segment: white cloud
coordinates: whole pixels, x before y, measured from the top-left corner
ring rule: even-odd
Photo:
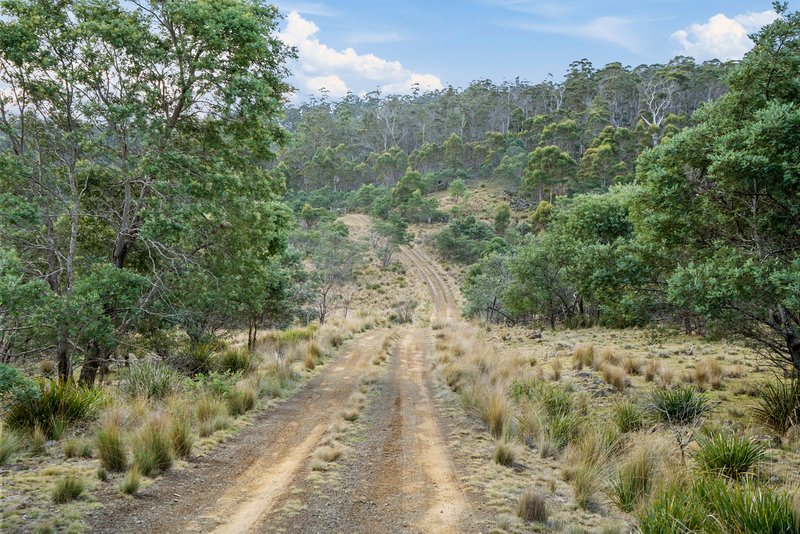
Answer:
[[[350,89],[372,89],[379,86],[383,92],[395,93],[410,92],[411,85],[419,82],[421,90],[437,90],[442,88],[441,80],[433,74],[422,74],[409,71],[399,62],[386,60],[372,54],[360,54],[352,48],[337,50],[322,43],[317,36],[320,30],[315,23],[302,17],[297,11],[291,11],[287,17],[287,24],[280,34],[281,39],[287,44],[297,48],[299,57],[298,70],[295,75],[303,89],[312,92],[318,92],[321,81],[330,84],[325,86],[333,97],[340,93],[342,97]]]
[[[722,60],[740,59],[752,48],[753,43],[748,34],[755,32],[776,19],[778,15],[772,10],[768,11],[748,13],[730,18],[721,13],[712,16],[706,23],[694,23],[687,29],[678,30],[671,35],[672,39],[678,42],[682,48],[678,53],[694,57],[699,60],[703,60],[715,58]]]

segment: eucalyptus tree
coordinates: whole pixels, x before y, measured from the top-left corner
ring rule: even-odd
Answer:
[[[46,281],[55,303],[46,328],[50,327],[61,379],[69,377],[71,356],[85,355],[81,379],[89,384],[123,337],[157,298],[171,303],[162,309],[177,322],[184,314],[173,294],[182,284],[166,285],[186,272],[203,273],[200,279],[242,279],[226,275],[281,252],[289,214],[279,201],[283,185],[265,169],[276,143],[286,138],[277,121],[287,91],[285,61],[294,53],[277,39],[278,10],[255,0],[171,1],[62,0],[57,2],[3,1],[0,25],[0,79],[5,86],[0,103],[0,128],[8,146],[1,155],[0,237],[15,250],[26,277]],[[229,244],[244,245],[242,250],[223,248]]]

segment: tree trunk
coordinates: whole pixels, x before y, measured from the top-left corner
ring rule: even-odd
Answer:
[[[58,375],[61,382],[65,382],[70,378],[71,374],[68,349],[68,334],[66,325],[62,325],[59,334],[57,346]]]
[[[103,365],[110,356],[110,352],[106,349],[99,346],[95,341],[91,341],[88,347],[87,356],[82,367],[79,379],[79,383],[84,386],[93,387],[98,373]]]

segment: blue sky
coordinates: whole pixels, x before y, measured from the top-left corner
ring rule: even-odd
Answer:
[[[531,81],[540,81],[551,75],[560,80],[571,61],[588,57],[597,67],[615,60],[633,66],[644,63],[662,63],[679,53],[700,59],[740,59],[752,44],[746,35],[772,20],[771,1],[661,0],[640,1],[538,0],[353,0],[321,1],[281,0],[276,3],[287,18],[282,25],[283,38],[300,50],[300,60],[292,65],[299,98],[317,93],[324,86],[332,97],[343,96],[348,90],[360,94],[380,87],[384,93],[408,93],[415,84],[429,90],[447,86],[465,87],[471,80],[489,78],[498,83],[518,77]]]

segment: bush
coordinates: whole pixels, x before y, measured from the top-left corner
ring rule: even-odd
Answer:
[[[512,445],[504,441],[497,441],[494,454],[494,459],[496,463],[508,467],[512,466],[516,460],[516,453]]]
[[[739,478],[749,473],[761,462],[766,458],[766,454],[762,446],[746,437],[737,437],[727,434],[717,434],[712,436],[698,439],[699,448],[693,456],[698,468],[702,471],[716,474],[733,479]]]
[[[656,420],[663,423],[681,425],[695,423],[713,408],[703,393],[690,386],[683,385],[668,389],[655,389],[650,392],[646,405],[647,409]]]
[[[19,435],[14,432],[7,429],[2,425],[0,425],[0,467],[10,462],[13,458],[23,447],[23,442]]]
[[[6,421],[10,428],[32,430],[38,426],[48,438],[57,438],[66,425],[76,422],[90,420],[96,416],[98,408],[103,402],[103,396],[100,390],[78,386],[73,381],[61,382],[54,380],[42,380],[38,382],[39,393],[35,396],[18,398],[11,404]]]
[[[15,368],[5,364],[0,364],[0,412],[4,411],[14,404],[30,402],[39,396],[39,389],[36,383]]]
[[[623,460],[611,482],[611,489],[614,500],[623,511],[630,512],[649,497],[652,490],[660,467],[658,456],[658,452],[653,450],[647,443],[636,448]]]
[[[800,423],[800,379],[787,379],[759,384],[756,389],[757,404],[753,411],[754,416],[759,423],[781,435],[785,434],[793,425]]]
[[[631,401],[626,400],[614,406],[613,413],[613,417],[614,423],[622,434],[639,430],[644,426],[644,416],[640,407]]]
[[[66,458],[93,458],[93,449],[91,441],[85,439],[75,438],[64,442],[63,446],[64,452]]]
[[[210,343],[201,343],[188,347],[183,354],[183,363],[182,367],[191,374],[206,374],[214,370],[216,363],[214,359],[214,345]]]
[[[546,523],[548,517],[546,501],[542,495],[531,490],[526,490],[521,496],[518,504],[517,515],[525,521],[534,522]]]
[[[96,435],[95,441],[99,458],[102,466],[106,469],[113,472],[123,471],[127,465],[127,454],[124,446],[121,429],[118,425],[112,422],[107,422]]]
[[[163,421],[152,419],[145,424],[136,437],[133,448],[134,465],[142,475],[149,476],[154,473],[168,470],[172,464],[171,445],[168,433]]]
[[[141,484],[141,474],[137,467],[134,466],[126,475],[126,476],[120,485],[120,491],[125,494],[132,495],[137,493]]]
[[[130,366],[120,374],[119,389],[130,397],[140,396],[153,399],[163,399],[176,391],[180,383],[178,373],[165,363],[144,361]]]
[[[256,365],[251,352],[242,346],[241,348],[227,348],[219,357],[217,363],[217,370],[223,373],[237,373],[246,374],[255,369]]]
[[[476,262],[487,247],[494,234],[492,228],[483,222],[476,220],[472,215],[453,221],[435,236],[435,241],[437,249],[445,258],[467,264]]]
[[[52,491],[52,498],[55,503],[66,503],[80,497],[84,491],[84,484],[83,480],[76,476],[71,474],[68,474],[56,482],[56,483]]]

